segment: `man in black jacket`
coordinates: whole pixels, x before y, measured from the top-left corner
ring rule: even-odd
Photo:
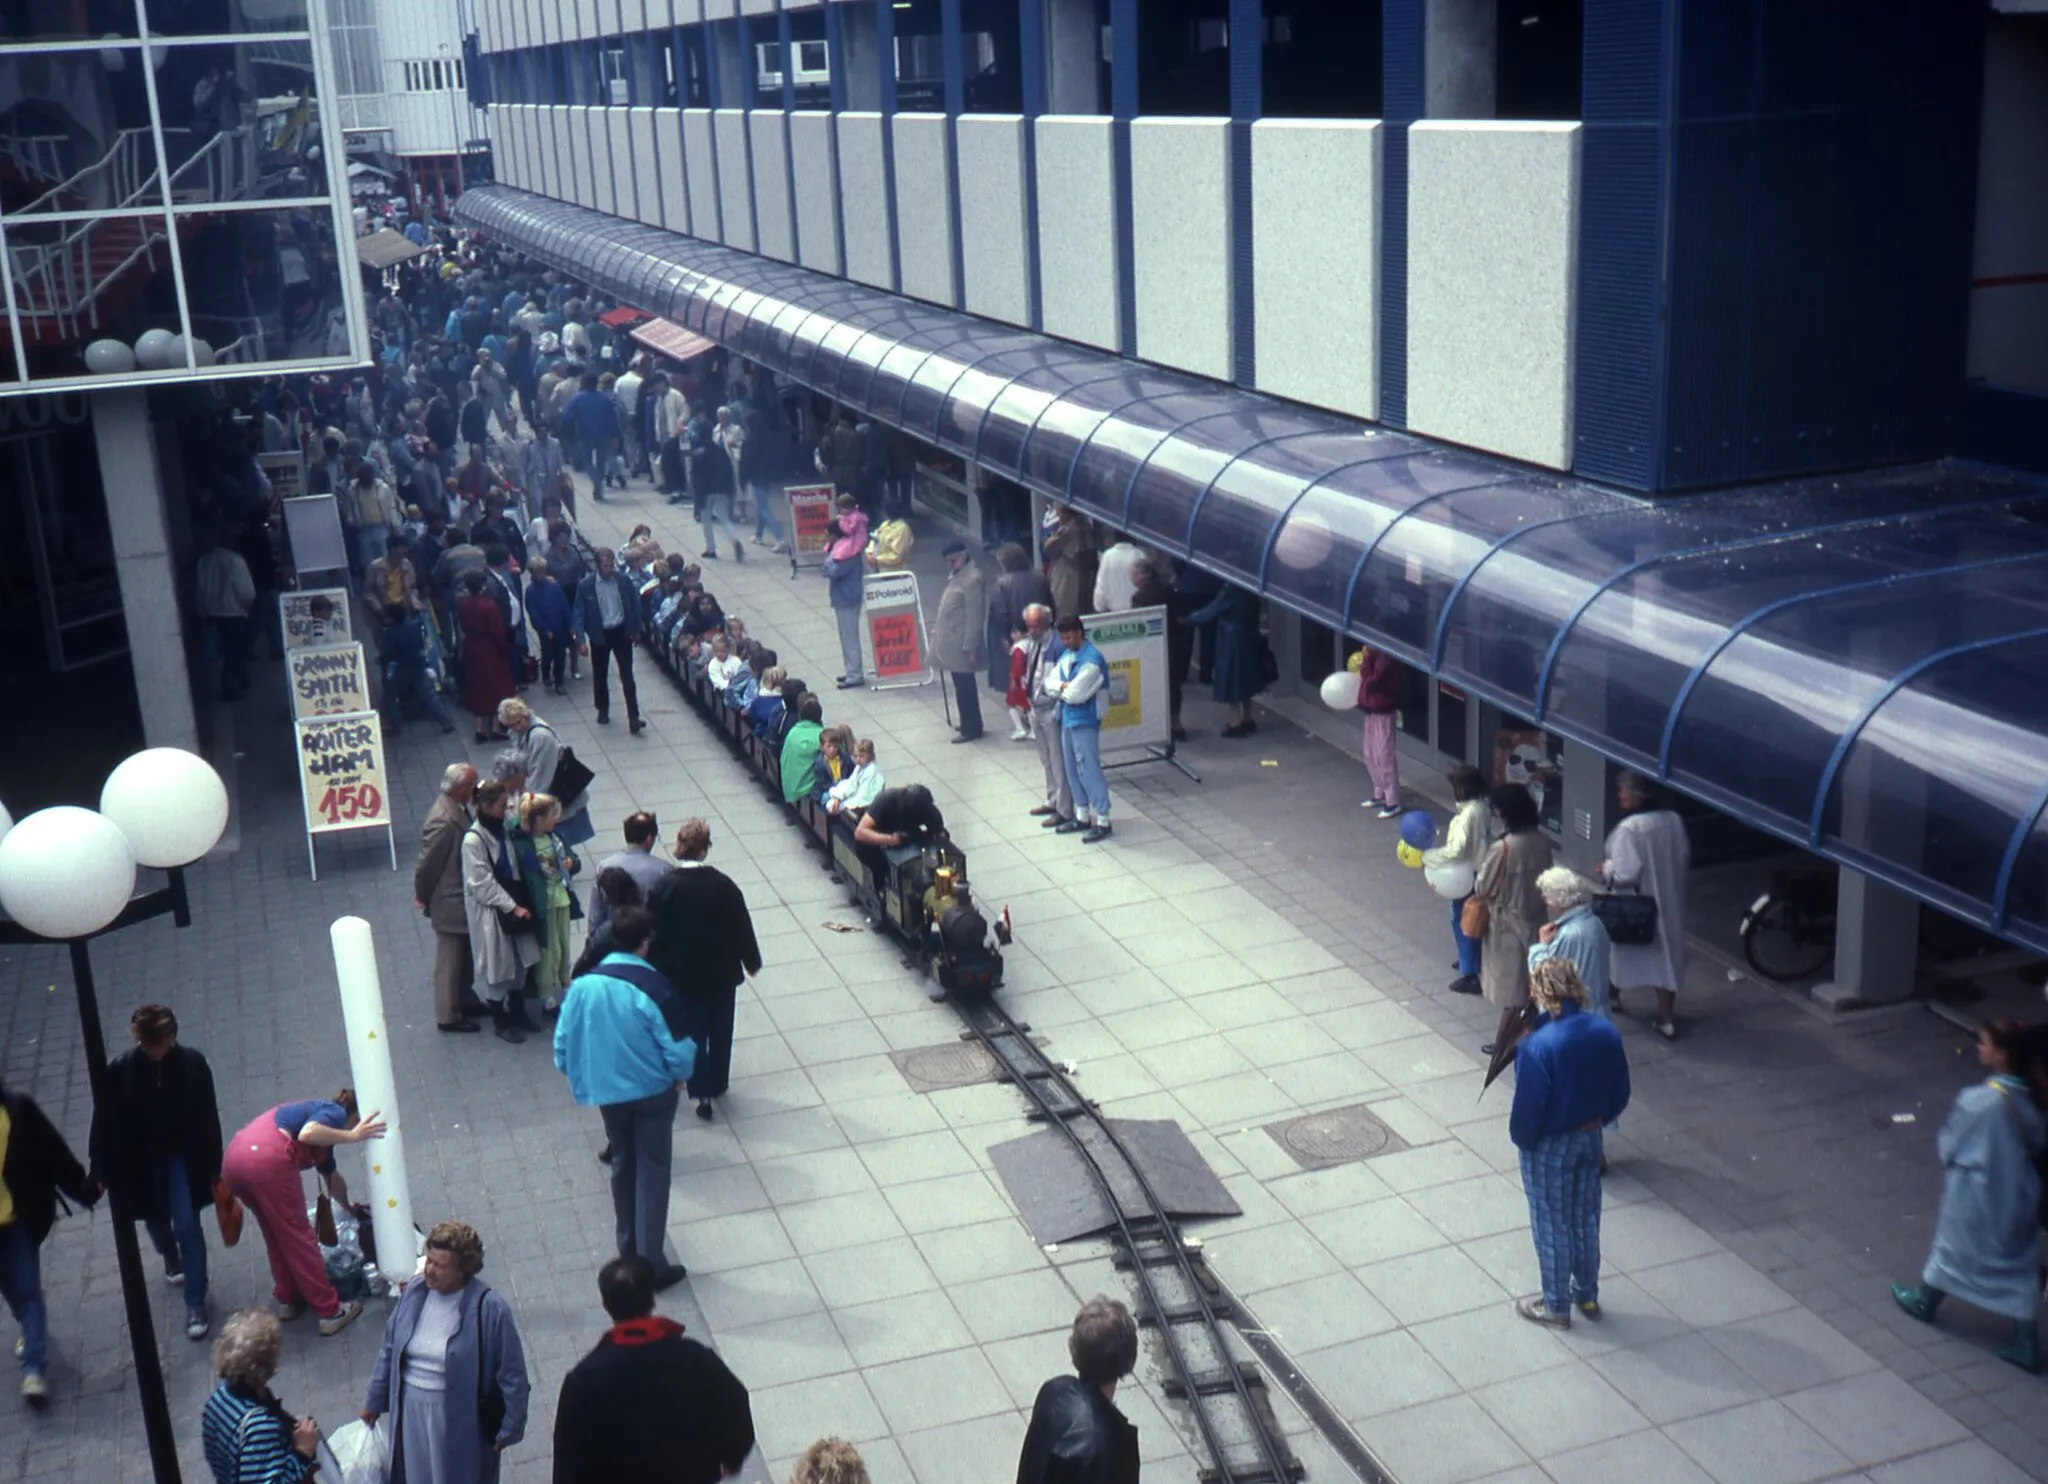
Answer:
[[[1067,1343],[1077,1375],[1052,1378],[1039,1390],[1019,1460],[1017,1484],[1136,1484],[1139,1478],[1139,1454],[1136,1429],[1113,1404],[1118,1382],[1136,1367],[1137,1327],[1125,1304],[1098,1295],[1080,1307]]]
[[[172,1283],[184,1286],[188,1339],[200,1341],[208,1334],[208,1254],[199,1216],[211,1204],[213,1183],[222,1170],[223,1141],[211,1070],[202,1054],[177,1042],[177,1018],[167,1006],[148,1003],[135,1011],[129,1024],[137,1046],[111,1061],[106,1082],[108,1101],[95,1109],[89,1140],[90,1179],[114,1192],[117,1210],[143,1221]]]
[[[99,1192],[53,1125],[31,1097],[0,1088],[0,1291],[21,1329],[22,1395],[32,1407],[46,1406],[49,1394],[44,1372],[47,1361],[47,1314],[40,1279],[40,1247],[54,1223],[59,1191],[89,1209],[97,1202]]]
[[[624,1255],[605,1264],[598,1276],[602,1304],[615,1323],[594,1349],[567,1374],[561,1387],[554,1434],[554,1484],[709,1484],[738,1473],[756,1442],[747,1389],[710,1348],[683,1337],[682,1325],[654,1314],[654,1273],[644,1258]]]
[[[700,819],[690,819],[679,828],[674,852],[676,867],[656,885],[648,899],[656,930],[648,960],[673,984],[692,1012],[691,1035],[700,1049],[687,1091],[697,1102],[696,1117],[708,1121],[712,1118],[711,1100],[724,1094],[729,1083],[738,986],[745,977],[758,974],[763,963],[744,894],[734,882],[704,862],[711,844],[710,828]]]

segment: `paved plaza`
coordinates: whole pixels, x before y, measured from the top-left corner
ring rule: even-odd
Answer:
[[[1005,999],[1113,1116],[1178,1119],[1244,1211],[1194,1226],[1215,1269],[1400,1484],[1805,1484],[2005,1484],[2048,1476],[2048,1416],[2039,1382],[1995,1360],[1999,1322],[1958,1309],[1929,1329],[1895,1310],[1885,1284],[1918,1272],[1940,1187],[1932,1140],[1955,1090],[1978,1075],[1961,1032],[1915,1007],[1841,1027],[1697,958],[1674,1045],[1623,1019],[1636,1084],[1606,1185],[1604,1321],[1557,1334],[1517,1320],[1509,1301],[1537,1283],[1502,1086],[1478,1096],[1490,1007],[1450,996],[1446,914],[1365,810],[1359,762],[1267,710],[1253,739],[1220,740],[1221,709],[1190,699],[1196,784],[1161,766],[1114,772],[1116,837],[1094,849],[1036,827],[1036,752],[1002,737],[951,747],[939,689],[844,694],[826,688],[826,718],[873,739],[890,781],[929,783],[965,851],[980,900],[1015,919]],[[991,1169],[989,1146],[1029,1131],[1017,1093],[995,1085],[916,1094],[887,1053],[953,1041],[959,1023],[874,935],[833,930],[860,920],[776,808],[643,659],[644,735],[596,725],[587,686],[528,697],[594,768],[600,855],[632,807],[711,822],[714,862],[748,892],[767,967],[742,993],[733,1087],[715,1124],[678,1126],[671,1239],[692,1277],[662,1302],[750,1385],[761,1446],[745,1477],[780,1480],[811,1439],[834,1432],[859,1442],[878,1484],[994,1484],[1009,1479],[1036,1385],[1065,1366],[1063,1336],[1080,1297],[1129,1292],[1099,1242],[1039,1249]],[[445,762],[489,755],[421,724],[389,740],[402,869],[391,872],[381,836],[323,841],[319,883],[308,880],[280,668],[270,663],[233,717],[239,847],[193,872],[194,927],[143,924],[94,948],[110,1035],[141,1000],[167,1000],[213,1064],[229,1129],[278,1101],[329,1094],[348,1079],[326,927],[351,913],[374,924],[405,1107],[416,1217],[471,1221],[525,1338],[535,1392],[526,1442],[506,1456],[510,1484],[547,1480],[555,1392],[604,1326],[592,1277],[613,1243],[597,1116],[573,1106],[539,1036],[522,1047],[432,1030],[431,931],[410,900],[417,827]],[[105,1208],[61,1221],[44,1253],[52,1309],[54,1406],[37,1417],[0,1398],[0,1483],[91,1484],[148,1477]],[[0,957],[0,1071],[36,1096],[82,1151],[90,1112],[67,962],[44,949]],[[823,686],[838,658],[822,582],[752,548],[748,564],[705,563],[707,585],[799,674]],[[289,1325],[279,1396],[332,1428],[356,1414],[385,1313],[378,1303],[337,1339]],[[1298,1112],[1366,1104],[1402,1146],[1360,1162],[1306,1172],[1265,1128]],[[1194,1484],[1194,1437],[1150,1349],[1117,1401],[1140,1427],[1147,1480]],[[187,1479],[206,1478],[197,1440],[207,1349],[182,1339],[180,1295],[157,1281],[157,1319]],[[648,519],[671,550],[697,551],[697,533],[641,484],[583,512],[593,542]],[[259,1235],[215,1257],[215,1314],[269,1299]],[[1284,1398],[1278,1403],[1313,1482],[1350,1474]],[[917,566],[935,604],[938,534],[927,524]],[[361,1153],[343,1150],[342,1171],[360,1187]]]

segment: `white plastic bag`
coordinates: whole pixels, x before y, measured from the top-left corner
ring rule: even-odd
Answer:
[[[323,1484],[385,1484],[389,1476],[389,1418],[384,1416],[373,1426],[358,1420],[345,1424],[325,1440],[323,1446],[332,1458],[331,1469],[322,1469]]]

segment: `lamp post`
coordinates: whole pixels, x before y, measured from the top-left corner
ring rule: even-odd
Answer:
[[[202,758],[179,748],[154,748],[135,754],[115,768],[103,788],[99,811],[64,805],[37,811],[16,824],[0,807],[0,904],[10,920],[0,923],[0,944],[64,943],[70,953],[94,1109],[106,1106],[107,1058],[88,944],[93,937],[168,913],[181,929],[191,923],[183,869],[212,850],[225,828],[229,803],[220,777]],[[180,1484],[181,1477],[140,1250],[125,1192],[119,1187],[109,1190],[118,1266],[155,1484]],[[168,884],[138,897],[134,894],[137,865],[165,869]]]

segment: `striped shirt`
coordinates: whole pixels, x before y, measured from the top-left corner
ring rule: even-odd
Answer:
[[[311,1462],[292,1448],[289,1424],[279,1407],[252,1400],[221,1380],[209,1396],[202,1415],[202,1439],[205,1456],[217,1484],[298,1484],[311,1472]]]

